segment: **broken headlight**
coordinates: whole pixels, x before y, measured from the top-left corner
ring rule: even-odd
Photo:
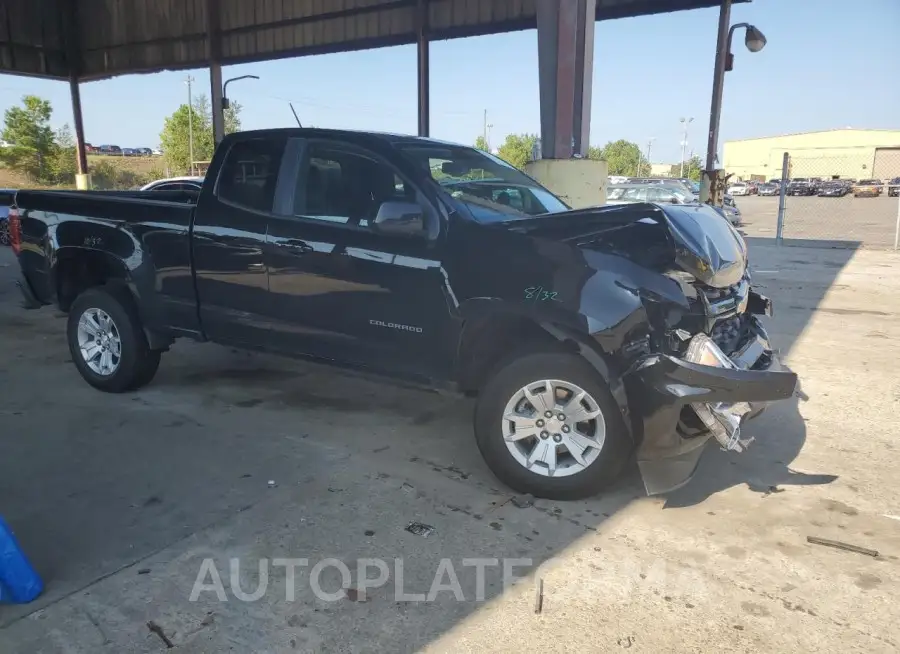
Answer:
[[[722,402],[712,403],[694,403],[690,405],[703,423],[725,450],[741,452],[752,442],[753,438],[744,440],[740,438],[740,428],[743,417],[752,411],[751,406],[745,402],[726,403]],[[706,334],[698,334],[691,339],[684,360],[700,365],[732,369],[738,368]]]

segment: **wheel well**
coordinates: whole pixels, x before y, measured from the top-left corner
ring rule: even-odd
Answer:
[[[461,390],[468,393],[477,393],[493,372],[497,369],[499,365],[520,353],[539,350],[545,351],[555,349],[568,350],[566,343],[560,341],[532,320],[525,317],[512,314],[501,314],[467,321],[463,329],[458,354],[457,380]]]
[[[76,297],[89,288],[106,284],[114,280],[124,282],[120,273],[112,262],[104,254],[93,251],[74,251],[66,253],[61,253],[56,268],[57,299],[59,307],[62,311],[68,311]]]

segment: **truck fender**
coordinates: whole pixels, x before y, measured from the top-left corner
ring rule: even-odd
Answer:
[[[625,426],[629,434],[633,439],[633,433],[628,401],[625,386],[621,375],[610,361],[610,357],[597,346],[593,346],[588,342],[589,336],[583,335],[559,325],[543,322],[539,326],[560,342],[570,347],[574,347],[578,354],[591,365],[606,383],[615,402],[618,407]]]

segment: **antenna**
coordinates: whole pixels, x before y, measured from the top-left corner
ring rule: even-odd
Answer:
[[[302,127],[301,121],[300,120],[291,102],[289,102],[289,106],[297,123],[298,127]]]

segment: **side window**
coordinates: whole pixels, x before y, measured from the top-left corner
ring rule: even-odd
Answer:
[[[235,143],[228,152],[219,175],[217,186],[217,194],[220,199],[248,209],[266,212],[272,211],[278,175],[285,143],[280,139],[251,139]]]
[[[381,204],[387,201],[416,202],[416,192],[389,166],[363,151],[352,148],[315,142],[310,144],[307,157],[308,164],[302,167],[295,192],[293,214],[319,220],[363,227],[367,227],[377,214]]]

